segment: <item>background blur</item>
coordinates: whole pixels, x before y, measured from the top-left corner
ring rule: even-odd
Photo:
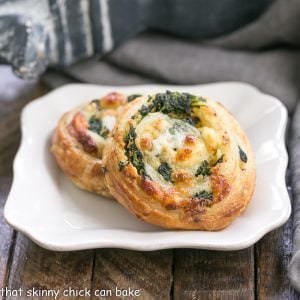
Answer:
[[[190,0],[74,0],[1,0],[0,5],[0,58],[13,66],[15,73],[24,78],[35,78],[40,75],[52,88],[71,81],[119,85],[152,82],[187,84],[195,84],[219,81],[244,81],[252,84],[264,91],[280,98],[286,105],[290,111],[295,105],[298,93],[299,72],[300,20],[300,2],[296,0],[263,0],[249,1],[227,0],[220,1]]]

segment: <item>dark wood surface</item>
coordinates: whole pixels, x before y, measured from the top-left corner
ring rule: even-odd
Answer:
[[[3,208],[12,181],[12,162],[20,141],[19,118],[21,109],[31,100],[45,94],[48,90],[42,83],[35,81],[23,81],[14,77],[8,67],[0,66],[0,249],[0,288],[5,287],[12,289],[29,289],[36,288],[64,290],[69,287],[76,289],[88,289],[115,290],[116,286],[121,289],[134,289],[142,291],[139,299],[293,299],[300,299],[298,294],[293,290],[288,281],[287,274],[287,266],[291,257],[292,243],[291,220],[284,226],[268,234],[257,244],[242,251],[224,252],[209,251],[190,249],[181,249],[147,252],[143,252],[114,249],[104,249],[70,252],[54,252],[43,249],[35,244],[24,235],[16,232],[6,224],[3,218]],[[68,297],[68,299],[123,299],[120,297]],[[21,297],[7,297],[7,299],[28,299],[25,295]],[[66,298],[61,295],[58,299]]]

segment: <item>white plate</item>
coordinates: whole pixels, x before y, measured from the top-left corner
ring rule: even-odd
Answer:
[[[28,104],[23,110],[21,123],[22,127],[22,141],[14,162],[14,181],[5,208],[5,217],[8,223],[18,230],[24,233],[37,243],[45,248],[64,251],[94,248],[111,247],[141,250],[151,250],[182,247],[221,250],[234,250],[248,247],[260,239],[263,235],[286,222],[291,212],[290,202],[285,183],[285,175],[288,159],[284,141],[287,116],[286,108],[274,97],[261,93],[255,88],[243,83],[230,82],[205,85],[189,86],[165,86],[155,85],[120,87],[73,84],[62,87]],[[167,230],[139,221],[125,209],[114,201],[78,189],[68,180],[58,168],[49,150],[51,134],[61,115],[78,104],[98,97],[110,91],[121,91],[129,94],[136,93],[155,93],[166,89],[182,91],[207,96],[222,103],[233,113],[247,133],[256,156],[257,172],[256,189],[252,200],[244,213],[227,228],[218,232],[184,231]]]

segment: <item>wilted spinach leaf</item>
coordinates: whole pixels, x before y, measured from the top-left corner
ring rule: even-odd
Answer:
[[[210,176],[211,174],[211,172],[209,164],[206,160],[204,160],[199,167],[196,172],[195,176],[200,176],[198,175],[206,176]]]
[[[205,190],[203,190],[197,193],[192,197],[196,198],[210,200],[212,200],[213,196],[213,193]]]
[[[92,116],[89,120],[89,129],[94,132],[98,134],[100,134],[100,133],[102,129],[102,121],[94,116]]]
[[[137,147],[135,141],[136,135],[135,128],[131,125],[130,124],[130,128],[127,135],[126,135],[124,139],[125,145],[125,153],[128,159],[128,161],[132,163],[133,165],[137,170],[138,174],[144,177],[149,176],[146,174],[145,165],[143,161],[143,156],[141,152]]]
[[[164,162],[162,163],[161,164],[158,169],[158,173],[160,173],[166,181],[171,181],[172,168],[167,164],[169,163]]]
[[[133,95],[129,95],[127,99],[128,101],[129,102],[130,102],[143,95],[139,94],[131,94]]]
[[[241,146],[238,146],[239,150],[239,154],[241,161],[244,161],[242,162],[247,163],[248,158],[246,154],[240,147]]]
[[[103,126],[102,121],[98,118],[94,116],[92,116],[89,120],[89,130],[90,130],[96,133],[101,136],[105,139],[107,138],[110,132],[108,128],[105,126]]]

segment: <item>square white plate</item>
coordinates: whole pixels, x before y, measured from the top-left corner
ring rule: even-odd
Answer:
[[[291,212],[290,202],[285,183],[285,175],[288,159],[284,141],[287,116],[286,108],[276,98],[262,93],[255,88],[243,83],[229,82],[215,84],[191,86],[174,86],[152,85],[123,87],[74,84],[64,86],[30,103],[24,108],[21,119],[22,133],[22,141],[14,162],[14,181],[5,208],[5,217],[8,223],[18,230],[24,233],[37,243],[45,248],[64,251],[94,248],[111,247],[141,250],[151,250],[183,247],[222,250],[234,250],[248,247],[260,239],[263,235],[286,222]],[[116,202],[78,189],[68,180],[58,168],[49,150],[51,134],[62,114],[80,103],[93,99],[112,91],[120,91],[127,94],[140,93],[155,93],[166,89],[188,92],[209,97],[224,104],[235,116],[247,133],[256,156],[257,174],[256,190],[252,200],[244,213],[227,228],[218,232],[184,231],[167,230],[139,221]]]

